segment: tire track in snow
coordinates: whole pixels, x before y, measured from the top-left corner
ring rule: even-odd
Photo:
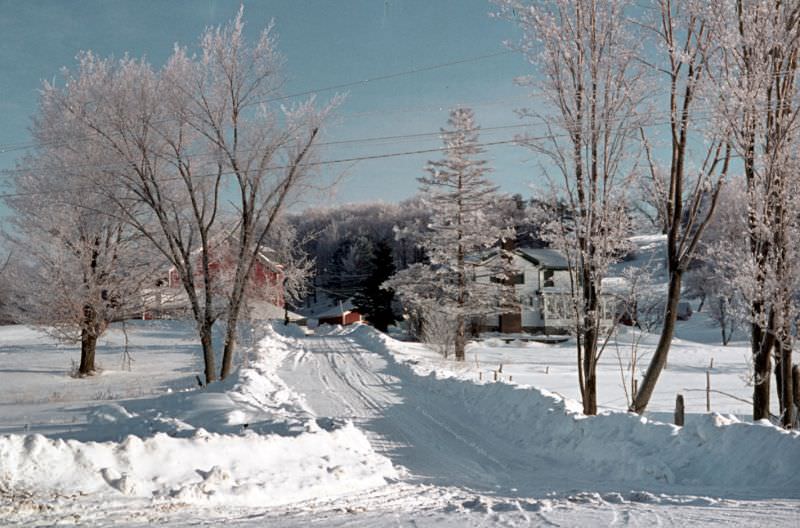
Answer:
[[[567,482],[552,470],[555,462],[520,451],[512,441],[483,428],[467,405],[438,390],[436,379],[409,374],[381,352],[366,349],[353,338],[346,335],[302,338],[304,360],[285,362],[279,375],[298,392],[304,392],[311,407],[323,415],[352,420],[367,433],[376,450],[410,470],[409,478],[386,487],[390,491],[397,486],[434,484],[435,500],[428,491],[415,498],[413,493],[388,503],[385,511],[411,510],[423,504],[452,516],[452,521],[444,521],[447,526],[478,526],[506,524],[510,526],[540,525],[669,526],[736,524],[763,526],[766,519],[776,526],[787,525],[785,521],[796,517],[797,502],[759,501],[744,506],[727,501],[711,505],[681,503],[681,499],[651,503],[638,501],[626,495],[619,504],[597,494],[590,500],[552,489],[591,489],[592,482]],[[388,518],[366,515],[364,526],[382,526]],[[445,519],[430,510],[419,518],[426,521]],[[367,511],[380,506],[370,499],[364,499]],[[348,503],[358,510],[359,499],[351,497]],[[343,525],[352,525],[342,517]],[[548,482],[554,482],[547,493]]]
[[[313,367],[316,372],[312,379],[308,371],[309,361],[284,363],[288,370],[283,377],[300,392],[305,393],[311,407],[322,414],[333,414],[336,418],[353,420],[370,435],[375,447],[399,464],[408,468],[419,482],[437,481],[443,484],[482,488],[488,492],[512,487],[513,479],[507,478],[506,473],[517,473],[526,464],[517,459],[512,463],[492,454],[492,450],[513,451],[513,446],[479,428],[474,428],[467,409],[460,409],[455,413],[452,405],[440,408],[440,395],[425,390],[424,384],[415,383],[392,372],[385,358],[364,348],[349,337],[345,335],[304,339],[304,353],[314,357]],[[326,391],[310,391],[305,385],[314,378],[324,384]]]

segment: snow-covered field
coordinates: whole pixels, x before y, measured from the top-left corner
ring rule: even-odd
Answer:
[[[687,426],[679,428],[615,410],[626,406],[615,342],[600,365],[602,416],[583,418],[575,398],[574,350],[569,342],[556,345],[491,342],[470,345],[467,363],[455,366],[421,345],[396,341],[365,326],[321,329],[307,337],[295,326],[258,329],[244,369],[218,387],[198,390],[194,376],[202,367],[189,323],[139,322],[128,326],[133,369],[121,370],[123,335],[114,327],[99,351],[100,376],[76,380],[67,375],[76,349],[60,346],[26,327],[0,327],[0,467],[0,516],[3,525],[175,525],[202,524],[240,526],[384,526],[388,524],[428,526],[623,525],[709,525],[796,526],[800,507],[800,436],[769,425],[746,423],[747,403],[713,393],[711,415],[705,413],[705,394],[684,391],[705,386],[705,372],[713,356],[712,387],[743,399],[749,398],[744,344],[717,347],[701,316],[680,325],[680,336],[654,399],[651,418],[670,420],[676,391],[687,398]],[[645,336],[640,347],[643,369],[654,337]],[[618,339],[622,357],[630,332]],[[502,382],[491,380],[503,362]]]
[[[92,524],[178,519],[184,511],[207,510],[211,518],[221,507],[227,516],[232,508],[270,507],[322,497],[331,497],[380,486],[397,474],[388,459],[375,453],[363,433],[351,425],[317,418],[273,372],[290,351],[270,334],[262,338],[247,366],[229,379],[206,390],[197,390],[192,373],[197,370],[197,347],[190,344],[191,326],[178,323],[140,323],[131,332],[134,366],[131,371],[112,370],[114,365],[121,365],[121,352],[112,345],[121,337],[113,330],[98,362],[106,369],[97,377],[82,379],[69,378],[70,358],[66,352],[25,327],[5,327],[2,343],[15,343],[0,348],[0,367],[4,373],[0,419],[4,431],[12,434],[0,437],[0,517],[8,521],[33,524],[67,521]]]
[[[748,381],[749,344],[741,341],[724,346],[716,343],[717,338],[707,314],[696,312],[689,321],[678,321],[676,336],[671,349],[667,368],[662,374],[650,405],[648,416],[671,422],[677,392],[684,396],[687,413],[704,413],[706,409],[706,374],[708,370],[711,387],[711,411],[745,417],[751,414],[752,389]],[[447,369],[477,380],[494,380],[496,370],[500,380],[545,388],[567,398],[580,400],[574,339],[554,344],[517,341],[508,342],[495,337],[468,344],[466,363],[456,366],[422,344],[408,343],[399,354],[409,357],[423,357],[438,369]],[[602,355],[598,369],[598,399],[600,408],[611,410],[626,410],[630,385],[632,348],[636,348],[637,362],[636,375],[641,380],[658,339],[657,335],[643,334],[637,329],[622,326],[618,329],[615,338],[610,341]],[[621,382],[624,373],[626,383]]]

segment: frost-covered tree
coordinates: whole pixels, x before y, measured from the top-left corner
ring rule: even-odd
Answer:
[[[232,371],[239,315],[245,299],[248,279],[259,254],[270,237],[275,237],[281,219],[290,205],[310,186],[317,185],[314,160],[323,122],[337,103],[318,108],[313,97],[296,105],[288,106],[282,103],[281,90],[285,82],[281,70],[283,63],[271,26],[264,30],[253,46],[244,37],[243,12],[241,8],[235,19],[225,26],[207,30],[200,39],[201,57],[189,57],[184,50],[176,50],[165,78],[185,103],[182,109],[188,126],[197,131],[229,178],[234,191],[233,207],[236,212],[235,266],[230,287],[226,292],[226,328],[220,377],[224,379]]]
[[[466,331],[467,321],[471,318],[510,310],[513,300],[503,285],[510,271],[504,258],[485,258],[488,251],[502,239],[513,236],[513,229],[507,227],[511,219],[494,217],[492,206],[498,189],[487,177],[490,170],[486,161],[479,157],[484,151],[479,142],[479,127],[475,124],[473,111],[464,107],[452,110],[448,123],[451,128],[442,130],[445,156],[441,160],[429,162],[427,168],[428,175],[420,178],[422,202],[431,211],[431,218],[426,231],[420,234],[418,239],[429,258],[429,263],[413,265],[397,274],[387,283],[400,297],[404,304],[423,313],[450,315],[453,349],[457,360],[465,360]],[[493,281],[478,281],[479,276],[491,277]]]
[[[76,155],[58,146],[43,145],[37,154],[22,159],[14,173],[15,197],[5,200],[11,212],[8,236],[15,259],[10,272],[8,304],[16,321],[40,325],[43,330],[65,341],[80,343],[81,356],[76,374],[83,377],[94,374],[97,367],[95,360],[97,342],[112,321],[139,313],[142,308],[142,289],[155,284],[154,265],[158,261],[138,234],[116,216],[103,197],[83,187],[87,181],[86,168],[78,176],[73,166],[83,163],[90,165],[99,161]]]
[[[534,86],[543,103],[538,107],[520,113],[543,127],[547,134],[520,138],[520,143],[544,156],[543,169],[551,182],[552,189],[547,201],[545,238],[566,256],[574,280],[570,294],[577,345],[580,390],[585,414],[597,414],[597,387],[596,366],[604,348],[602,321],[603,280],[610,265],[625,251],[628,223],[625,206],[635,161],[630,139],[643,123],[638,110],[643,97],[642,68],[637,56],[638,45],[626,27],[626,1],[598,2],[587,0],[557,0],[542,2],[524,2],[517,0],[497,0],[500,15],[517,23],[523,32],[518,48],[536,69],[536,74],[522,82]]]
[[[715,11],[714,30],[723,44],[723,53],[717,87],[722,94],[723,106],[718,126],[728,128],[736,153],[742,157],[746,187],[746,229],[748,252],[738,271],[738,287],[748,302],[754,372],[753,418],[758,419],[770,418],[770,372],[773,353],[778,364],[777,373],[781,421],[785,427],[793,427],[792,378],[792,348],[797,326],[797,293],[799,273],[797,247],[799,207],[798,200],[800,166],[797,159],[800,100],[798,92],[798,60],[800,56],[800,7],[797,3],[772,0],[735,1],[724,4]]]
[[[354,239],[344,238],[334,252],[324,270],[327,278],[325,286],[326,291],[336,300],[342,300],[350,298],[364,290],[368,275],[367,268],[370,264],[374,248],[372,239],[365,235],[360,235]]]
[[[642,128],[641,132],[645,143],[651,188],[658,190],[653,195],[666,240],[668,282],[667,295],[659,340],[630,409],[641,414],[645,411],[661,373],[665,367],[674,334],[684,275],[695,257],[705,228],[712,219],[720,189],[729,168],[731,150],[724,129],[704,128],[697,114],[717,105],[718,97],[704,98],[715,53],[719,50],[719,43],[710,27],[709,17],[714,15],[714,7],[703,1],[686,1],[658,0],[656,14],[648,33],[655,41],[656,57],[642,59],[652,64],[657,75],[662,76],[668,89],[670,159],[665,168],[655,158]],[[698,145],[702,157],[695,167],[691,165],[692,144]]]
[[[318,302],[317,290],[345,298],[362,291],[364,275],[359,269],[365,262],[364,255],[371,253],[371,247],[385,240],[391,245],[396,269],[403,269],[424,259],[424,251],[416,243],[416,235],[420,230],[419,226],[427,225],[431,212],[422,206],[419,197],[397,203],[374,202],[370,203],[344,204],[330,207],[309,209],[289,217],[291,224],[295,226],[304,251],[314,260],[315,278],[308,303]],[[345,262],[350,269],[346,271],[342,269]]]
[[[173,266],[183,287],[200,336],[207,383],[231,373],[239,317],[246,295],[248,277],[266,242],[280,237],[281,216],[313,177],[314,146],[320,136],[321,123],[331,107],[318,109],[312,99],[292,106],[279,106],[283,77],[279,74],[283,61],[269,27],[252,46],[244,39],[242,11],[231,23],[219,28],[208,28],[200,40],[200,55],[191,55],[184,48],[177,48],[162,69],[157,71],[141,59],[101,59],[90,53],[81,54],[76,72],[67,72],[64,87],[45,84],[42,111],[51,121],[70,121],[77,133],[70,137],[54,137],[53,141],[66,141],[75,149],[92,148],[104,150],[105,184],[100,187],[125,220],[150,240]],[[212,258],[215,242],[232,232],[233,271],[223,290],[214,281]],[[227,322],[221,370],[217,373],[211,330],[215,321],[224,316]],[[227,202],[236,222],[223,226],[219,220]]]
[[[727,345],[732,337],[735,330],[748,320],[746,303],[737,279],[743,262],[748,261],[747,248],[747,239],[741,236],[746,230],[746,209],[742,206],[748,201],[744,178],[730,178],[720,191],[717,208],[712,220],[708,225],[694,263],[687,272],[684,293],[704,297],[703,304],[712,320],[719,326],[723,345]]]

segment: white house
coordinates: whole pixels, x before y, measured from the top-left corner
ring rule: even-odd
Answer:
[[[546,248],[519,247],[512,252],[512,267],[519,272],[513,277],[512,281],[520,307],[518,312],[499,315],[489,315],[481,322],[486,330],[507,333],[525,332],[558,334],[567,332],[572,326],[573,314],[571,306],[571,281],[568,263],[562,254],[555,250]],[[605,323],[611,324],[614,313],[615,300],[607,295],[602,302],[602,310]],[[477,281],[491,281],[490,277],[477,277]],[[501,258],[496,254],[488,258]]]

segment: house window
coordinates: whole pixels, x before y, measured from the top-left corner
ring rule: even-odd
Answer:
[[[546,268],[543,272],[543,287],[554,287],[554,271]]]
[[[602,299],[601,304],[601,320],[613,320],[618,314],[618,306],[617,301],[613,298],[609,298],[607,297]]]
[[[544,298],[544,316],[545,320],[567,320],[571,319],[571,305],[569,295],[546,295]]]

